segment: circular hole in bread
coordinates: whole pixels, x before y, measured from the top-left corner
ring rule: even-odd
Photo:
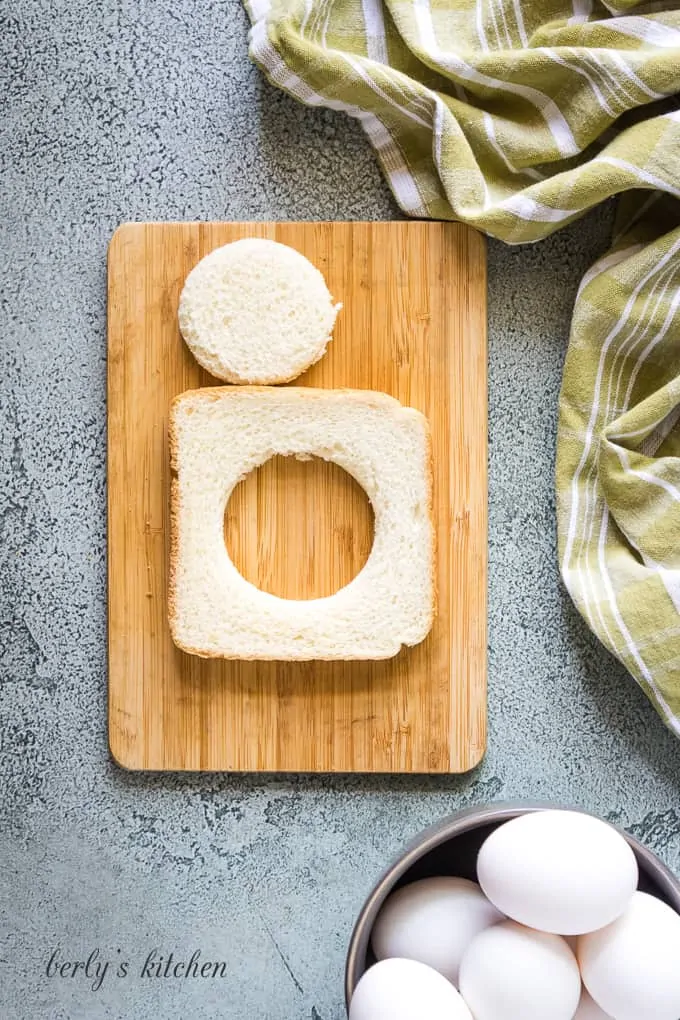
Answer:
[[[330,596],[350,582],[364,566],[372,548],[374,533],[374,516],[368,497],[357,481],[337,465],[316,457],[304,458],[276,456],[252,472],[234,489],[225,511],[225,542],[229,556],[244,578],[262,590],[279,597],[291,599],[310,599]]]

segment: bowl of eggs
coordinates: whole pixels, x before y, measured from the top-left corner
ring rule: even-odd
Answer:
[[[587,812],[536,804],[502,804],[463,811],[422,833],[384,874],[364,904],[352,935],[346,964],[346,1001],[349,1020],[669,1020],[680,1020],[680,883],[653,853],[629,835]]]

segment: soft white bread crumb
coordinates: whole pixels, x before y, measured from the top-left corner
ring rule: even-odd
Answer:
[[[430,427],[423,415],[384,394],[367,391],[296,388],[222,387],[189,391],[175,398],[171,407],[169,433],[172,472],[169,619],[173,640],[182,650],[205,657],[295,660],[322,659],[377,659],[393,657],[403,645],[415,645],[424,639],[432,626],[435,596]],[[366,564],[350,583],[331,596],[306,601],[282,599],[258,589],[243,578],[229,558],[224,541],[224,513],[232,491],[243,477],[275,455],[314,455],[336,462],[362,485],[374,509],[374,543]]]
[[[214,376],[232,383],[276,384],[291,381],[321,358],[327,347],[340,306],[334,304],[321,272],[299,252],[278,242],[257,238],[247,238],[219,247],[202,259],[188,275],[180,297],[178,316],[181,333],[198,362]]]

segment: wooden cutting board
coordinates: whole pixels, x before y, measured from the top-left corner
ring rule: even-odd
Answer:
[[[465,771],[479,762],[485,747],[486,699],[486,488],[487,418],[485,246],[482,237],[462,224],[411,222],[369,223],[123,224],[110,243],[108,275],[109,736],[112,756],[126,768],[160,770],[243,770],[446,773]],[[177,310],[180,291],[190,269],[213,248],[246,235],[272,238],[298,249],[323,271],[333,296],[344,304],[327,355],[294,384],[321,387],[349,387],[384,390],[429,416],[433,433],[435,522],[437,537],[438,617],[427,641],[385,662],[268,663],[203,660],[177,651],[169,635],[166,604],[169,546],[167,416],[170,399],[185,389],[216,383],[194,360],[178,333]],[[356,574],[370,550],[372,519],[364,492],[340,469],[319,461],[299,462],[285,458],[270,462],[239,485],[225,512],[225,541],[235,563],[248,579],[280,596],[301,598],[330,594]]]

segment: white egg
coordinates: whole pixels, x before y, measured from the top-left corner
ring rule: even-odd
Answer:
[[[374,952],[378,960],[394,957],[416,960],[432,967],[457,986],[460,962],[465,950],[473,938],[484,929],[504,919],[503,915],[488,901],[477,884],[459,877],[434,877],[421,880],[398,889],[387,899],[376,920],[371,937]]]
[[[638,871],[635,855],[623,836],[605,822],[591,816],[571,811],[548,810],[523,815],[503,824],[486,839],[479,852],[477,866],[479,882],[485,894],[501,912],[527,926],[562,935],[577,935],[603,927],[622,914],[628,905],[637,885]]]
[[[584,983],[593,998],[605,1012],[618,1020],[677,1020],[680,1015],[680,916],[662,901],[645,893],[636,892],[624,914],[605,928],[579,937],[577,951]]]
[[[473,1020],[471,1013],[455,987],[435,970],[417,961],[393,958],[379,962],[367,970],[358,982],[351,999],[349,1011],[349,1020],[424,1020]]]
[[[581,980],[576,959],[564,940],[559,936],[527,928],[512,921],[506,921],[485,930],[472,941],[461,961],[459,985],[461,993],[476,1020],[572,1020],[581,994]]]
[[[603,1011],[591,997],[584,988],[578,1008],[573,1020],[613,1020],[610,1016]]]

